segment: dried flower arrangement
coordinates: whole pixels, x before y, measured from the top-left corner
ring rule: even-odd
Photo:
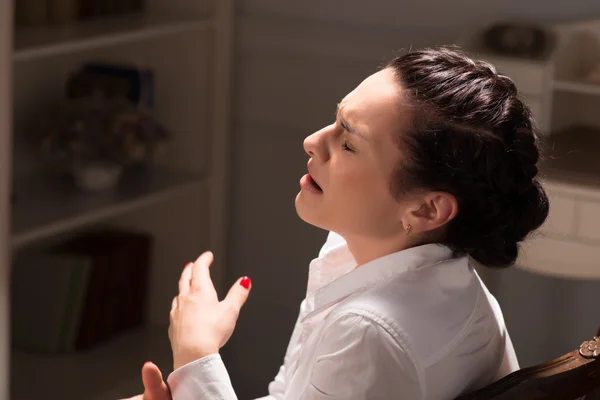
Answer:
[[[68,100],[53,109],[48,110],[38,121],[35,128],[29,131],[28,140],[45,163],[55,170],[73,174],[77,182],[87,189],[100,189],[112,186],[118,181],[123,171],[134,166],[149,166],[162,151],[168,138],[168,132],[148,113],[142,110],[124,98],[115,98],[111,99],[90,97]],[[95,178],[96,183],[84,181]]]

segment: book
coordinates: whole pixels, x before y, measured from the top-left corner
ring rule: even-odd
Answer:
[[[148,234],[118,230],[103,230],[84,234],[55,248],[58,253],[81,255],[91,260],[91,272],[83,303],[80,322],[75,343],[75,350],[85,350],[109,339],[117,334],[144,324],[148,274],[151,254],[152,237]]]
[[[49,252],[38,251],[19,254],[12,267],[11,284],[11,325],[12,343],[14,347],[33,352],[56,353],[69,352],[75,349],[76,334],[80,326],[82,308],[91,270],[91,258],[79,255],[63,254],[53,254]]]
[[[152,238],[149,234],[117,230],[102,230],[81,235],[47,250],[25,251],[15,257],[11,278],[11,330],[13,347],[31,352],[50,353],[66,353],[88,349],[124,331],[144,325],[148,274],[151,254]]]
[[[123,14],[138,13],[142,12],[145,7],[144,1],[140,0],[79,0],[79,15],[81,19],[89,19],[101,17],[123,15]]]
[[[67,85],[67,98],[72,99],[96,97],[107,99],[123,98],[128,100],[133,104],[145,110],[152,110],[154,103],[154,74],[151,69],[139,68],[129,65],[112,64],[99,62],[89,62],[72,74]]]

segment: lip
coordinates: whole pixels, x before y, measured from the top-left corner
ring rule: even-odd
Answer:
[[[310,162],[308,165],[309,173],[305,174],[300,180],[300,186],[304,191],[316,194],[322,194],[323,190],[317,182],[313,177],[311,171]]]
[[[311,178],[322,191],[322,187],[319,182],[315,177],[315,176],[312,171],[311,165],[311,161],[309,159],[309,162],[307,164],[307,169],[309,174]]]

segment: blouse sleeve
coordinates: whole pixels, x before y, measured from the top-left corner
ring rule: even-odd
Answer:
[[[214,354],[195,361],[178,368],[169,375],[168,382],[173,400],[211,400],[215,399],[224,400],[238,400],[233,388],[229,376],[222,359],[219,354]]]
[[[219,354],[214,354],[188,364],[176,370],[168,376],[168,381],[173,400],[237,400],[235,392],[233,388],[226,368]],[[285,388],[285,367],[282,365],[276,377],[269,385],[269,395],[255,400],[283,400]]]
[[[219,354],[214,354],[190,363],[174,371],[168,378],[173,400],[202,400],[206,399],[235,400],[236,396],[224,363]],[[301,331],[298,317],[284,358],[284,362],[276,376],[268,387],[269,395],[256,400],[283,400],[287,384],[286,379],[286,366],[292,350],[292,344],[296,342]]]
[[[317,349],[316,356],[309,381],[301,394],[301,400],[362,399],[389,398],[418,400],[424,398],[416,367],[406,350],[383,325],[366,316],[351,314],[339,316],[327,326],[326,332]],[[238,400],[220,355],[215,354],[190,363],[174,371],[168,378],[173,400]],[[284,399],[284,371],[280,370],[279,374],[269,387],[270,395],[263,400],[277,400]]]

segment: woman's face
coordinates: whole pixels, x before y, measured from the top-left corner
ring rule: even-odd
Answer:
[[[301,189],[296,199],[296,208],[299,215],[304,221],[324,229],[334,231],[346,237],[355,236],[374,238],[384,238],[394,236],[405,229],[402,220],[406,205],[392,196],[390,189],[391,179],[403,156],[394,135],[401,134],[409,118],[407,107],[403,105],[400,87],[390,69],[385,69],[370,76],[342,100],[338,106],[336,121],[306,138],[303,145],[310,158],[308,165],[308,174],[301,179]]]

